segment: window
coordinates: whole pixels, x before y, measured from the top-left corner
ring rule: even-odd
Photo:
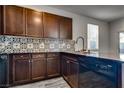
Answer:
[[[124,59],[124,32],[120,32],[119,34],[120,42],[120,46],[119,44],[120,48],[119,47],[120,51],[119,49],[120,52],[120,58],[123,59]]]
[[[98,50],[99,48],[99,26],[97,25],[92,24],[88,24],[87,27],[87,46],[88,50]]]

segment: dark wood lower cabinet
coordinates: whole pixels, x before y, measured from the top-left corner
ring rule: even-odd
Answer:
[[[26,82],[30,80],[30,60],[28,59],[17,59],[13,61],[13,82],[14,84]]]
[[[32,80],[38,80],[46,78],[46,59],[44,58],[39,58],[37,59],[32,59],[32,70],[31,68],[32,71],[31,76]]]
[[[37,54],[28,54],[14,55],[13,58],[13,82],[14,84],[18,84],[28,82],[40,80],[54,77],[59,76],[61,75],[60,72],[61,65],[60,64],[60,58],[59,53],[39,53]],[[70,87],[78,87],[78,75],[79,63],[75,60],[77,59],[75,59],[67,56],[63,56],[65,57],[62,57],[62,75],[66,81],[72,86]]]
[[[62,61],[62,74],[64,78],[64,79],[68,81],[69,77],[69,61],[65,58],[63,56]]]
[[[66,56],[61,55],[62,57],[62,61],[60,58],[60,54],[58,53],[33,53],[31,54],[13,54],[9,56],[0,56],[0,88],[3,83],[3,87],[6,86],[17,85],[26,83],[40,80],[45,79],[51,78],[53,77],[60,76],[62,75],[66,81],[70,84],[71,87],[78,87],[78,83],[79,65],[78,61],[70,56],[69,57],[65,55]],[[9,59],[11,60],[8,60]],[[8,74],[5,74],[6,73]]]
[[[79,67],[79,63],[71,58],[66,56],[64,57],[62,57],[62,74],[64,78],[71,86],[71,87],[75,87],[73,88],[78,87],[78,79]]]
[[[35,53],[33,54],[15,54],[11,55],[12,59],[11,58],[12,64],[12,76],[10,75],[12,78],[12,85],[15,85],[24,83],[31,82],[44,79],[51,78],[57,76],[61,75],[60,74],[60,65],[59,54],[57,53]]]
[[[47,76],[50,77],[56,76],[60,75],[60,63],[58,58],[47,58]]]
[[[77,62],[70,60],[69,63],[69,82],[72,87],[78,87],[78,78],[79,68],[79,64]]]

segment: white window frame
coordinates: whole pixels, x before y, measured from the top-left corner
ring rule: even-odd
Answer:
[[[124,60],[124,54],[122,52],[121,54],[120,47],[120,41],[121,43],[120,38],[120,34],[123,33],[124,33],[124,32],[119,32],[118,39],[119,40],[118,43],[118,50],[119,58],[123,60]]]
[[[124,33],[124,32],[119,32],[119,42],[118,47],[119,55],[121,53],[120,48],[120,41],[121,43],[120,38],[120,34],[123,33]]]
[[[87,49],[91,51],[99,51],[99,25],[88,23],[87,26]],[[89,28],[88,27],[89,25],[93,25],[98,27],[98,49],[88,49],[88,41],[89,43],[88,36],[88,32]]]

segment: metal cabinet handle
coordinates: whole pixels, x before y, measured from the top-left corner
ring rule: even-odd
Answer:
[[[70,63],[70,61],[67,61],[67,63]]]
[[[23,55],[19,56],[22,58],[23,58]]]
[[[107,65],[107,67],[111,68],[113,66],[111,65]]]
[[[30,61],[29,59],[29,63],[32,63],[31,59]]]

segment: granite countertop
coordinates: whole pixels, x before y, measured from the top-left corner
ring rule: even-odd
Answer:
[[[73,52],[69,52],[70,51],[62,52],[62,53],[69,53],[69,54],[80,55],[80,56],[89,56],[89,57],[104,58],[104,59],[111,59],[111,60],[116,60],[124,63],[124,54],[120,54],[120,55],[114,55],[114,54],[108,52],[108,53],[100,53],[100,52],[81,53],[81,52],[75,52],[74,50]],[[16,53],[2,53],[2,54],[16,54]],[[37,52],[37,53],[42,53],[42,52]],[[47,53],[47,52],[43,52],[43,53]],[[33,53],[33,52],[32,52]],[[49,52],[50,53],[50,52]],[[51,53],[52,53],[52,52]],[[59,53],[59,52],[58,52]],[[18,54],[18,53],[17,53]]]
[[[105,53],[93,52],[88,53],[74,52],[66,52],[64,53],[69,53],[79,55],[87,56],[92,57],[101,58],[108,59],[115,60],[119,61],[124,62],[124,54],[116,55],[113,54],[108,52],[109,53]]]

